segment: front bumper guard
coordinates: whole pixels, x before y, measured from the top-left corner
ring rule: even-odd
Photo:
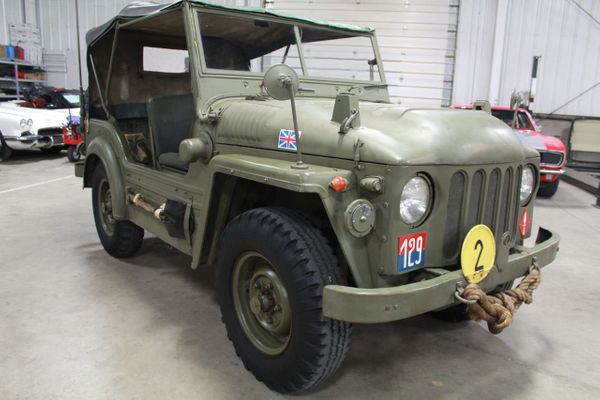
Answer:
[[[557,169],[559,170],[553,169],[541,168],[540,170],[540,174],[544,174],[561,175],[565,173],[564,169]]]
[[[44,136],[30,134],[32,135],[25,135],[13,137],[4,137],[7,142],[11,141],[18,142],[24,142],[35,141],[40,140],[44,138]]]
[[[455,271],[450,271],[434,278],[400,286],[385,288],[366,289],[335,285],[328,285],[324,287],[323,302],[323,312],[326,317],[356,323],[374,323],[396,321],[443,308],[459,302],[454,295],[458,287],[466,287],[467,283],[460,269]],[[506,264],[492,269],[489,274],[479,285],[484,291],[489,292],[499,285],[525,275],[534,262],[541,268],[551,263],[556,257],[560,239],[557,234],[540,227],[535,245],[530,248],[518,246],[516,253],[510,255]]]

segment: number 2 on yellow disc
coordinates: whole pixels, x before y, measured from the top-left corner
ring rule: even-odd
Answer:
[[[487,276],[494,264],[496,255],[496,245],[494,236],[491,230],[487,226],[479,224],[473,227],[467,234],[463,242],[461,253],[461,267],[464,275],[469,283],[479,283]]]

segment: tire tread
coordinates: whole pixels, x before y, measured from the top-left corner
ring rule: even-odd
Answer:
[[[295,211],[283,208],[267,207],[250,210],[239,215],[229,223],[222,234],[219,255],[226,250],[224,243],[229,239],[233,231],[248,224],[260,229],[267,229],[271,234],[286,238],[286,244],[281,251],[291,251],[296,257],[296,262],[288,267],[295,277],[293,284],[297,286],[297,291],[305,294],[298,306],[298,314],[322,312],[323,286],[332,283],[344,284],[345,280],[341,273],[338,261],[333,249],[321,231],[305,216]],[[301,358],[293,375],[285,382],[274,382],[254,374],[257,378],[276,391],[288,393],[308,390],[322,383],[338,369],[349,349],[352,326],[346,322],[327,318],[321,315],[320,320],[312,322],[309,331],[312,337],[319,338],[318,342],[312,342],[305,345],[312,350],[311,359]],[[241,356],[236,344],[228,330],[228,336],[236,349],[236,355]],[[244,358],[240,357],[248,370],[254,373]],[[222,319],[226,324],[225,311],[222,306]],[[322,268],[314,268],[310,265],[315,265]],[[219,268],[225,267],[219,264]]]

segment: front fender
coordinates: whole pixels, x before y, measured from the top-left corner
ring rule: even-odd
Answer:
[[[351,235],[345,225],[345,212],[347,205],[359,196],[356,180],[352,171],[344,169],[321,166],[311,164],[307,169],[294,168],[295,162],[236,154],[226,154],[213,157],[210,163],[214,173],[222,173],[301,193],[316,193],[320,198],[323,206],[355,282],[360,287],[371,287],[373,283],[373,277],[370,270],[365,267],[369,263],[364,238],[358,238]],[[335,176],[342,176],[349,182],[345,192],[338,193],[329,188],[329,184]]]
[[[352,183],[352,175],[351,171],[312,165],[306,169],[294,169],[295,163],[288,161],[236,154],[227,154],[213,157],[210,163],[214,171],[250,180],[267,184],[289,190],[306,193],[317,193],[322,199],[330,196],[329,184],[334,176],[342,176]]]
[[[87,173],[94,173],[89,169],[95,168],[96,162],[96,157],[101,161],[105,168],[111,191],[113,211],[113,215],[115,219],[127,219],[127,214],[125,188],[120,165],[116,154],[107,136],[96,136],[87,146],[84,172],[84,176],[91,176]],[[88,186],[89,182],[84,182],[84,186]]]
[[[19,127],[19,122],[21,118],[8,114],[3,115],[0,112],[0,135],[5,139],[18,138],[24,130]]]

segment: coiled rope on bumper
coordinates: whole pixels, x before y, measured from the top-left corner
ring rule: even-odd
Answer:
[[[539,267],[534,263],[528,273],[516,287],[499,293],[487,294],[476,284],[469,284],[461,295],[461,297],[473,303],[469,305],[469,317],[473,320],[477,321],[486,320],[490,333],[497,334],[510,325],[516,312],[523,303],[528,304],[533,303],[533,292],[539,285],[541,281],[541,276]]]

